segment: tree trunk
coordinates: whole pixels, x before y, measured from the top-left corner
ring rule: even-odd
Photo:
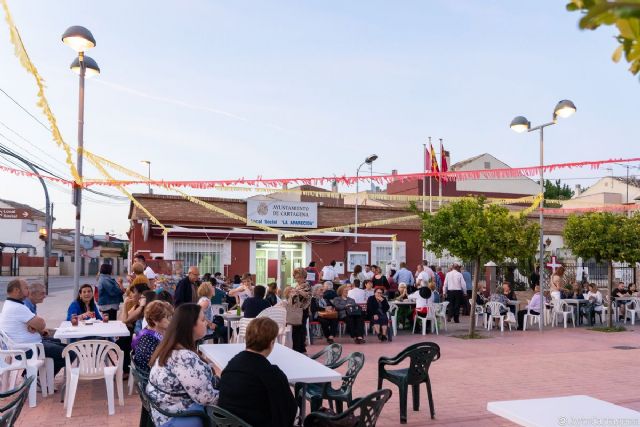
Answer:
[[[479,258],[475,260],[473,276],[473,280],[472,293],[470,304],[470,320],[469,337],[473,336],[475,333],[475,320],[476,318],[475,313],[475,309],[477,293],[477,288],[480,271],[480,260]]]
[[[608,269],[608,281],[607,279],[608,297],[609,301],[608,308],[607,324],[610,329],[613,325],[612,318],[613,320],[613,308],[615,304],[615,301],[612,296],[613,270],[612,262],[610,259],[607,263]]]

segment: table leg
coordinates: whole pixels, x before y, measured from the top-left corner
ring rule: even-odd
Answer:
[[[227,334],[228,336],[227,343],[230,343],[230,339],[231,325],[231,320],[228,320],[227,318]]]
[[[300,404],[298,425],[303,426],[305,415],[306,417],[306,395],[307,385],[306,383],[302,383]]]

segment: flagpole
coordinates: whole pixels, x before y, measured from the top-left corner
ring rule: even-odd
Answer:
[[[438,203],[439,209],[442,205],[442,177],[438,180],[439,186],[439,201]],[[440,166],[442,167],[443,147],[442,138],[439,139],[440,143],[440,152],[441,164]]]
[[[432,206],[432,178],[433,177],[429,176],[429,210],[431,214],[433,209]],[[433,168],[431,161],[432,153],[429,153],[430,157],[430,165],[431,163],[430,172]],[[431,143],[431,137],[429,137],[429,141],[430,151],[432,146]]]
[[[422,211],[425,212],[426,210],[426,177],[423,177],[422,188]],[[424,172],[428,171],[427,170],[427,153],[426,144],[423,144],[423,148]]]

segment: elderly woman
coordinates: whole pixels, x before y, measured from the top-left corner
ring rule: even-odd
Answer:
[[[339,320],[344,321],[346,324],[350,334],[356,344],[361,344],[365,342],[364,337],[364,317],[360,308],[353,299],[348,297],[348,285],[343,285],[338,288],[338,296],[332,300],[333,305],[338,312],[338,316]]]
[[[324,290],[324,285],[318,284],[312,287],[313,295],[310,306],[311,314],[311,319],[320,323],[323,332],[328,344],[332,344],[338,327],[338,317],[334,307],[323,298]]]
[[[152,356],[160,342],[168,326],[174,311],[172,306],[168,302],[156,300],[149,303],[145,308],[144,315],[147,325],[136,337],[132,343],[133,357],[133,361],[137,369],[147,373],[150,371],[149,362]]]
[[[311,303],[311,290],[306,279],[307,274],[306,269],[300,267],[293,270],[293,276],[295,283],[287,292],[285,308],[287,312],[287,324],[292,325],[292,346],[293,350],[304,354],[306,351],[305,340],[306,336],[306,323],[308,319],[308,309]]]
[[[367,313],[372,324],[374,332],[378,337],[380,341],[385,341],[388,339],[387,332],[389,319],[387,314],[390,307],[388,302],[384,296],[382,289],[376,289],[375,294],[368,299],[367,304]]]
[[[407,305],[398,305],[397,315],[398,329],[410,328],[411,307]],[[394,300],[400,302],[408,300],[408,288],[406,282],[400,282],[398,286],[398,294]]]

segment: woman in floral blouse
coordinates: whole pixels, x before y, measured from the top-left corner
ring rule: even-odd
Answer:
[[[216,404],[218,397],[218,391],[215,386],[213,373],[210,366],[197,354],[196,341],[205,336],[207,329],[206,320],[200,306],[192,303],[184,303],[177,308],[162,341],[153,355],[150,362],[151,368],[147,389],[150,399],[163,409],[169,412],[176,413],[188,410],[203,410],[204,406]],[[168,427],[187,425],[197,427],[202,425],[200,418],[169,418],[152,409],[152,419],[157,426]]]

